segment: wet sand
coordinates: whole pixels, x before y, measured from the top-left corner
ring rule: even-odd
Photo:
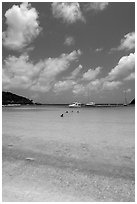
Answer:
[[[98,144],[84,142],[76,143],[58,140],[46,139],[45,141],[42,136],[36,137],[22,135],[16,136],[18,135],[3,134],[3,201],[14,202],[32,202],[36,201],[39,202],[43,201],[46,202],[53,201],[51,202],[67,201],[71,202],[75,201],[80,202],[89,201],[87,202],[98,201],[106,202],[109,201],[120,202],[124,201],[129,202],[135,202],[135,168],[134,166],[135,160],[134,156],[135,150],[134,146],[128,146],[118,147],[104,143]]]

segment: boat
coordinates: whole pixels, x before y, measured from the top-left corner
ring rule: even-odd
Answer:
[[[69,104],[69,108],[80,108],[81,107],[81,103],[77,102],[73,102],[72,104]]]
[[[90,94],[90,90],[89,87],[87,91],[88,97],[88,102],[84,105],[88,107],[95,106],[95,102],[91,101],[90,103],[90,96],[91,98]]]
[[[87,106],[95,106],[95,102],[90,102],[85,105]]]

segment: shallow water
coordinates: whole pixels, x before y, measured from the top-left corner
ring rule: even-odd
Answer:
[[[23,106],[21,107],[3,107],[2,112],[2,130],[3,134],[31,137],[39,138],[40,137],[46,140],[60,140],[66,142],[75,143],[77,144],[83,142],[96,145],[107,144],[112,145],[118,147],[122,146],[129,147],[134,147],[135,143],[135,107],[126,107],[94,108],[90,108],[70,109],[66,106],[60,106],[62,107],[54,106],[41,106],[33,107]],[[63,113],[65,117],[59,117]],[[65,111],[68,110],[68,113]],[[76,111],[79,110],[79,113]]]
[[[135,189],[134,185],[135,177],[135,107],[88,108],[72,109],[61,106],[23,106],[21,107],[3,107],[2,123],[3,141],[3,199],[7,201],[36,201],[85,201],[111,201],[125,202],[134,201],[134,195]],[[26,158],[31,158],[35,161],[26,162]],[[50,190],[48,199],[46,192]],[[26,195],[26,192],[33,192],[32,194]],[[59,117],[63,113],[65,117]],[[32,191],[32,185],[34,190]],[[54,191],[54,194],[50,193]]]

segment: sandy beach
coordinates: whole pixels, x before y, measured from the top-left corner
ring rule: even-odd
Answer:
[[[58,201],[78,201],[76,202],[87,201],[91,202],[94,201],[134,201],[134,149],[129,149],[125,152],[119,148],[115,149],[112,147],[108,147],[102,151],[98,146],[91,146],[85,143],[81,143],[79,146],[67,143],[60,143],[53,141],[43,142],[43,140],[34,138],[17,137],[4,135],[3,140],[3,201],[18,202],[25,201],[23,202],[36,201],[38,202],[43,201],[51,201],[55,202]]]

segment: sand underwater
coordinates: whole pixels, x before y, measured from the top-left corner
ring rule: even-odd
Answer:
[[[95,124],[90,126],[84,122],[88,119],[84,116],[89,113],[81,109],[79,114],[74,111],[73,116],[68,115],[63,118],[57,117],[63,110],[56,109],[55,114],[53,110],[46,118],[43,111],[41,114],[40,111],[27,113],[24,111],[20,112],[14,111],[11,113],[7,112],[3,112],[3,136],[2,140],[3,144],[3,155],[2,153],[3,165],[2,167],[3,173],[2,181],[3,185],[3,202],[42,202],[40,201],[48,202],[52,201],[53,202],[66,201],[70,202],[99,201],[105,202],[109,201],[120,202],[135,202],[135,161],[134,130],[133,126],[131,127],[132,131],[130,132],[126,131],[122,136],[123,125],[127,127],[127,121],[125,121],[116,128],[113,132],[116,136],[111,135],[112,129],[112,124],[104,120],[104,124],[107,126],[105,132],[102,132],[102,137],[100,137],[101,133],[100,129],[102,124],[98,122],[98,129],[95,129]],[[25,118],[23,122],[16,123],[20,118]],[[35,114],[37,115],[32,122],[32,119]],[[38,128],[35,126],[40,120]],[[132,132],[132,137],[128,134]],[[44,125],[42,122],[45,117]],[[96,117],[93,118],[96,122]],[[123,141],[123,136],[126,139]],[[110,134],[112,138],[109,139]]]

